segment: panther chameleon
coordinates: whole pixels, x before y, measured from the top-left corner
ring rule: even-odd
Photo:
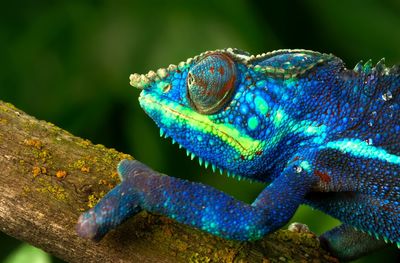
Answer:
[[[343,224],[321,235],[319,241],[335,255],[344,260],[353,259],[390,243],[400,246],[400,66],[386,67],[383,59],[374,66],[371,61],[358,63],[354,69],[347,69],[342,60],[333,55],[304,50],[279,50],[255,56],[241,50],[229,48],[221,50],[208,51],[186,61],[140,75],[135,73],[130,76],[131,85],[142,90],[139,99],[140,105],[159,127],[161,136],[169,137],[187,150],[192,159],[197,155],[200,164],[225,171],[231,176],[269,183],[252,204],[247,204],[209,186],[156,173],[137,161],[122,160],[117,168],[122,182],[112,190],[93,208],[81,215],[77,227],[78,234],[98,241],[111,229],[143,209],[166,216],[224,238],[238,240],[256,240],[286,224],[300,204],[306,204],[339,219]]]

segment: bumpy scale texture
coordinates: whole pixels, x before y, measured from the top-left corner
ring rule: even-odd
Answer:
[[[344,224],[319,237],[323,244],[341,259],[353,259],[389,243],[400,245],[400,146],[400,70],[398,66],[386,67],[382,59],[374,67],[371,62],[357,64],[353,70],[346,69],[343,62],[335,56],[306,50],[280,50],[255,56],[236,49],[227,49],[207,52],[183,62],[142,75],[134,74],[130,77],[132,85],[142,90],[139,100],[141,106],[160,128],[161,136],[169,137],[187,150],[192,159],[197,155],[200,164],[225,171],[231,176],[270,183],[252,204],[243,203],[212,187],[158,174],[137,161],[122,161],[117,168],[123,182],[105,196],[94,208],[81,215],[77,227],[79,235],[97,240],[126,219],[143,209],[168,216],[178,221],[225,238],[241,240],[253,240],[258,239],[284,225],[292,216],[299,205],[304,203],[321,210],[341,220]]]

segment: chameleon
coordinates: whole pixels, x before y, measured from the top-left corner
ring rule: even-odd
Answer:
[[[341,260],[351,260],[392,243],[400,249],[400,66],[386,67],[384,59],[375,64],[361,61],[352,69],[347,69],[343,61],[334,55],[305,50],[278,50],[254,56],[239,49],[228,48],[206,52],[180,63],[143,74],[130,74],[130,84],[141,90],[139,101],[141,107],[154,121],[159,128],[161,137],[171,137],[173,142],[184,148],[192,159],[197,157],[200,165],[225,172],[230,176],[269,183],[250,205],[210,186],[156,173],[137,160],[122,160],[117,167],[121,182],[100,200],[98,204],[80,216],[76,229],[80,236],[99,241],[108,231],[142,210],[167,216],[179,222],[227,239],[246,241],[257,240],[285,225],[293,215],[300,204],[305,204],[322,211],[340,220],[342,224],[319,236],[320,243]]]

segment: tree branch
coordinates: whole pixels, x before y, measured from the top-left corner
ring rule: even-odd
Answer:
[[[93,205],[108,191],[117,184],[119,179],[115,170],[117,164],[120,160],[132,157],[76,137],[50,123],[39,121],[8,104],[0,101],[0,226],[2,231],[18,239],[26,241],[60,258],[70,262],[236,262],[305,261],[338,262],[319,247],[319,243],[312,234],[300,234],[282,230],[268,236],[258,242],[238,242],[221,239],[189,227],[177,223],[167,218],[143,212],[129,220],[98,243],[83,239],[77,236],[74,228],[79,214]]]

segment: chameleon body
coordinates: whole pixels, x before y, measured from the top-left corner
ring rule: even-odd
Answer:
[[[371,62],[357,64],[353,70],[346,69],[342,60],[332,55],[304,50],[280,50],[255,56],[236,49],[225,49],[206,52],[194,58],[145,75],[133,74],[130,78],[132,86],[142,89],[139,101],[141,106],[160,128],[160,133],[187,149],[193,159],[197,155],[200,164],[225,171],[232,176],[270,183],[252,204],[243,203],[209,186],[158,174],[136,161],[122,161],[117,168],[123,182],[106,195],[98,205],[81,216],[77,228],[79,235],[99,240],[106,232],[142,209],[168,216],[178,221],[228,239],[243,240],[256,240],[284,225],[292,216],[299,205],[304,203],[321,210],[342,221],[342,225],[322,235],[319,240],[340,259],[354,259],[389,242],[400,246],[400,72],[399,66],[385,67],[383,60],[373,66]]]

